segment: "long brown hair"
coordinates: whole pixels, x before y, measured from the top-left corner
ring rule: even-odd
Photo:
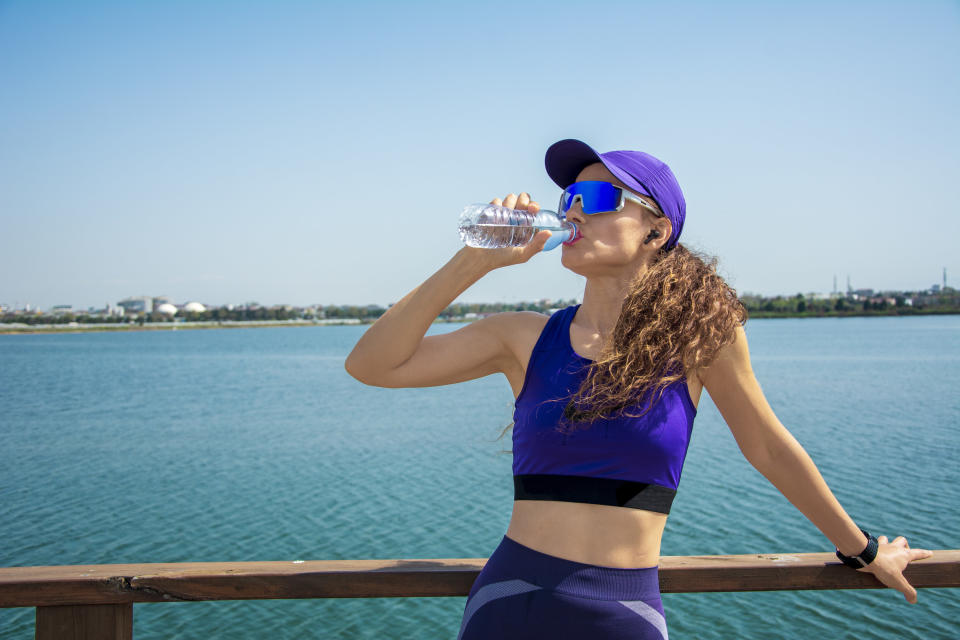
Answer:
[[[565,413],[570,422],[585,426],[598,418],[624,416],[637,417],[649,411],[669,385],[684,378],[687,373],[709,365],[721,349],[734,340],[736,328],[747,321],[747,312],[735,292],[717,272],[717,258],[693,251],[678,243],[672,250],[659,253],[649,268],[632,282],[610,339],[605,340],[602,349],[579,388],[569,399]],[[627,407],[640,405],[642,410],[630,412]],[[502,431],[498,439],[513,427],[512,423]]]

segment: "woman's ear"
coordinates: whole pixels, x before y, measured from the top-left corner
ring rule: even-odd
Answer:
[[[665,246],[672,234],[672,225],[669,219],[665,217],[655,217],[651,223],[651,229],[643,243],[653,250],[658,251]]]

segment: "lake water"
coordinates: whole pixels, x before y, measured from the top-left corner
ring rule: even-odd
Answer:
[[[494,439],[511,420],[513,398],[506,380],[499,375],[448,387],[396,390],[365,387],[345,374],[343,360],[366,326],[0,336],[0,566],[161,562],[374,558],[487,557],[507,529],[512,497],[510,441]],[[960,549],[960,394],[960,316],[934,317],[752,320],[746,325],[755,371],[777,415],[805,447],[850,515],[873,534],[906,535],[913,547]],[[892,590],[693,594],[666,594],[664,598],[671,639],[870,638],[957,639],[960,635],[960,589],[922,590],[914,607]],[[664,555],[831,551],[830,543],[745,461],[707,394],[703,395],[680,488],[663,538]],[[135,638],[455,638],[465,597],[136,604]],[[33,608],[0,609],[0,638],[33,638]],[[435,325],[430,332],[454,331],[459,325]]]

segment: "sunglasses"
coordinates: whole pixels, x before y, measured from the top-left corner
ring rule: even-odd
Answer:
[[[589,215],[606,212],[618,212],[622,210],[628,200],[636,203],[648,209],[659,217],[663,215],[655,206],[621,188],[607,182],[599,181],[581,181],[569,185],[561,194],[558,212],[564,216],[579,199],[583,213]]]

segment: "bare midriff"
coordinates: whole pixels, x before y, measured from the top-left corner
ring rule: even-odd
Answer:
[[[658,565],[662,533],[667,519],[667,514],[622,507],[570,502],[530,500],[516,500],[506,535],[513,540],[540,552],[573,561],[607,567],[624,568],[640,568]]]

